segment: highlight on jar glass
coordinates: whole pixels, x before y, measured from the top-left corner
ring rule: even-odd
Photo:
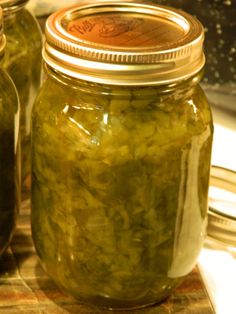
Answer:
[[[40,86],[41,68],[42,35],[37,21],[25,7],[27,0],[0,0],[0,4],[3,8],[4,22],[4,30],[7,41],[3,63],[3,67],[6,69],[13,80],[17,89],[19,95],[21,107],[20,127],[21,137],[21,162],[22,166],[21,170],[22,184],[22,198],[29,198],[30,184],[30,159],[31,155],[30,150],[31,115],[33,102]]]
[[[19,166],[19,116],[18,97],[15,86],[7,73],[2,67],[2,62],[6,41],[5,37],[3,34],[2,19],[3,21],[2,10],[0,7],[0,256],[7,248],[11,239],[14,228],[19,207],[20,193]]]
[[[55,12],[47,21],[43,54],[47,76],[33,108],[32,121],[32,231],[35,247],[45,269],[62,290],[85,302],[112,309],[131,309],[148,306],[162,300],[170,294],[194,268],[206,234],[208,193],[213,127],[210,108],[200,85],[205,60],[203,52],[204,31],[200,22],[187,13],[167,7],[133,1],[89,2]]]

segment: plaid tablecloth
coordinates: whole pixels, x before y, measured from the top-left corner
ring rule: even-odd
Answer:
[[[0,260],[0,314],[58,314],[62,313],[89,314],[111,314],[111,312],[82,304],[63,294],[49,278],[43,270],[35,253],[31,237],[30,222],[30,209],[29,202],[25,202],[22,207],[18,221],[17,228],[10,247],[6,253]],[[159,305],[140,310],[124,311],[115,311],[114,314],[169,314],[173,313],[190,314],[209,314],[213,313],[212,307],[197,269],[195,269],[186,279],[180,287],[163,303]]]

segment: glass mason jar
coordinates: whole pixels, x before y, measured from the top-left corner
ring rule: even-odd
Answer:
[[[21,133],[21,161],[22,167],[21,172],[23,197],[26,197],[23,195],[29,195],[30,183],[30,155],[31,157],[30,148],[31,114],[33,101],[40,86],[41,68],[42,35],[37,21],[25,7],[24,7],[28,0],[0,0],[0,4],[3,8],[4,18],[4,31],[7,39],[7,43],[5,51],[5,56],[3,62],[3,66],[8,72],[13,80],[18,91],[21,107],[20,129]]]
[[[19,171],[19,145],[18,141],[19,127],[19,117],[18,96],[14,85],[8,74],[0,67],[0,255],[5,251],[10,241],[15,225],[16,218],[19,207],[20,192]],[[3,36],[2,19],[2,11],[0,8],[0,65],[2,65],[2,60],[4,52],[5,43],[6,43],[4,34]]]
[[[170,8],[132,2],[102,2],[84,4],[57,12],[48,19],[46,27],[46,41],[43,54],[47,76],[33,109],[32,122],[32,232],[36,250],[47,272],[61,288],[75,297],[94,304],[110,308],[138,308],[160,301],[168,295],[194,267],[203,243],[206,229],[209,173],[213,130],[211,112],[203,92],[199,85],[205,60],[202,49],[204,34],[201,24],[190,15]]]

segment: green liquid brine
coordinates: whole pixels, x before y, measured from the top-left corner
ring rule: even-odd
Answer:
[[[18,96],[14,85],[8,74],[1,68],[1,63],[4,52],[5,44],[5,38],[2,29],[2,11],[0,8],[0,255],[2,255],[7,248],[9,244],[15,227],[17,214],[19,209],[20,193],[19,170],[19,111]]]
[[[0,68],[0,256],[5,250],[9,243],[15,226],[17,213],[18,213],[20,196],[19,169],[19,150],[18,135],[19,117],[18,100],[15,88],[8,75]]]
[[[36,250],[47,272],[62,289],[77,298],[93,304],[109,308],[136,308],[159,302],[169,295],[172,291],[194,267],[205,237],[207,217],[208,186],[213,128],[211,112],[204,94],[199,84],[201,72],[169,83],[155,84],[112,84],[78,78],[52,65],[46,51],[45,56],[47,77],[41,89],[33,109],[32,130],[32,232]]]
[[[22,5],[22,1],[16,0],[3,4],[4,14],[4,29],[7,41],[3,63],[3,66],[8,72],[15,84],[20,97],[21,111],[20,127],[21,135],[21,161],[22,167],[21,171],[22,181],[22,189],[24,198],[29,196],[30,180],[30,158],[31,154],[30,149],[30,144],[31,114],[33,102],[40,86],[41,68],[41,59],[42,41],[41,34],[38,23],[35,19]]]

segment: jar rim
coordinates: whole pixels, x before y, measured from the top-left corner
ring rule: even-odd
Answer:
[[[101,83],[107,83],[115,85],[140,85],[167,84],[188,78],[199,72],[205,64],[205,57],[203,52],[204,30],[202,24],[195,18],[187,13],[169,7],[136,1],[128,1],[123,2],[107,1],[95,3],[88,1],[72,7],[60,10],[50,16],[46,24],[46,41],[43,52],[43,58],[50,66],[63,73],[73,77]]]
[[[0,6],[2,7],[4,16],[5,15],[9,15],[7,14],[17,11],[21,8],[25,6],[29,0],[0,0]]]
[[[212,165],[211,169],[210,184],[209,194],[208,227],[208,236],[213,239],[236,246],[236,192],[236,171],[218,166]]]

